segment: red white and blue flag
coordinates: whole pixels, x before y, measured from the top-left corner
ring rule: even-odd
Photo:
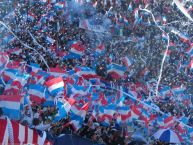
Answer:
[[[73,55],[75,56],[73,57],[79,58],[83,56],[84,54],[85,49],[81,44],[81,42],[74,42],[71,46],[70,52],[72,56]]]
[[[126,57],[125,56],[122,60],[126,67],[130,67],[133,63],[134,62],[132,58]]]
[[[65,85],[62,77],[59,77],[52,79],[46,82],[46,86],[48,87],[48,92],[49,90],[50,94],[56,96],[57,94],[58,93],[62,91],[64,91],[64,87]]]
[[[182,94],[185,90],[187,88],[184,86],[175,86],[172,88],[172,92],[176,95]]]
[[[46,88],[43,86],[39,84],[30,84],[28,90],[28,92],[30,96],[30,100],[38,103],[41,103],[46,100],[46,98],[50,97],[49,96],[47,92],[46,94]]]
[[[117,64],[111,63],[113,64],[110,64],[107,68],[107,72],[109,75],[110,73],[112,77],[116,79],[121,79],[119,78],[124,77],[125,69],[126,71],[125,67]]]
[[[4,113],[4,115],[6,115],[11,119],[17,120],[20,119],[21,115],[20,117],[21,113],[20,110],[22,107],[21,100],[22,102],[22,97],[18,95],[0,95],[0,108],[2,108]]]
[[[84,122],[87,112],[89,108],[89,103],[87,103],[83,105],[80,109],[77,107],[73,106],[71,109],[71,120],[70,124],[73,126],[76,131],[80,128],[82,127],[82,125]]]

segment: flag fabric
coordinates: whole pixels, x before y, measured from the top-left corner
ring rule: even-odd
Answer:
[[[104,44],[100,44],[96,47],[95,52],[96,56],[99,56],[105,53],[105,48]]]
[[[72,105],[76,104],[75,103],[75,100],[72,98],[67,99],[69,100],[63,99],[61,99],[57,101],[57,104],[58,112],[55,117],[54,120],[54,122],[56,122],[64,118],[68,115],[68,113],[71,109]]]
[[[141,113],[141,112],[134,104],[131,108],[131,118],[134,119],[138,119],[140,117]]]
[[[133,8],[132,6],[132,2],[131,1],[128,7],[128,11],[132,12]]]
[[[125,121],[131,117],[130,108],[129,106],[121,106],[123,107],[118,107],[118,111],[116,111],[120,114],[122,122],[123,121]]]
[[[22,54],[22,49],[21,49],[17,47],[12,49],[11,50],[10,48],[8,52],[12,54],[19,55],[21,52]]]
[[[190,57],[193,57],[193,44],[191,44],[191,45],[186,51],[187,55],[188,53]]]
[[[33,76],[40,70],[41,70],[40,66],[38,64],[32,63],[28,66],[27,67],[27,72],[31,74]]]
[[[64,91],[64,82],[62,77],[59,77],[52,79],[46,82],[46,86],[47,86],[49,91],[51,95],[56,96],[57,94],[58,93],[62,91]]]
[[[164,120],[164,128],[168,128],[174,125],[174,120],[173,116],[166,116]]]
[[[49,74],[50,73],[52,75],[57,77],[58,76],[64,76],[66,72],[66,71],[62,69],[59,67],[54,67],[56,68],[51,67],[50,70]]]
[[[40,103],[44,102],[49,96],[47,92],[46,94],[46,89],[43,85],[39,84],[30,84],[28,90],[28,92],[30,96],[30,100],[35,102]]]
[[[132,58],[128,57],[124,57],[122,60],[126,67],[130,67],[134,62]]]
[[[21,102],[22,98],[21,96],[17,95],[0,95],[0,108],[2,108],[5,115],[6,115],[11,119],[15,120],[19,120],[21,116],[19,115],[21,115],[20,110],[22,106]]]
[[[24,126],[15,121],[9,121],[5,119],[0,119],[1,127],[0,125],[1,131],[1,133],[5,134],[7,136],[5,136],[0,137],[0,141],[2,144],[3,142],[1,142],[2,138],[3,137],[4,137],[4,143],[11,144],[37,144],[41,145],[45,144],[48,145],[52,144],[50,142],[46,140],[46,134],[45,132],[41,138],[40,134],[39,136],[37,131],[29,128],[30,127]],[[5,138],[7,138],[6,142],[5,139]],[[7,128],[11,128],[11,130],[9,129]]]
[[[9,140],[8,135],[7,121],[4,119],[0,119],[0,125],[1,123],[0,127],[0,131],[1,129],[0,134],[0,143],[3,145],[7,145],[8,143],[8,138]]]
[[[112,77],[116,79],[118,79],[124,76],[125,70],[126,70],[125,67],[117,64],[110,64],[107,68],[107,72],[109,75],[110,73]]]
[[[85,49],[81,44],[80,42],[76,42],[76,41],[71,45],[70,54],[73,55],[75,58],[79,58],[83,56],[84,54]]]
[[[62,10],[64,8],[65,4],[65,2],[59,2],[54,5],[55,9],[60,10]]]
[[[77,107],[75,110],[75,106],[72,110],[71,117],[71,122],[70,123],[74,128],[76,131],[80,128],[81,128],[82,125],[85,119],[87,111],[88,111],[89,107],[89,103],[87,103],[83,105],[81,109],[77,109]]]
[[[182,94],[185,90],[187,88],[184,86],[175,86],[172,88],[172,92],[176,95]]]
[[[161,88],[159,92],[160,92],[160,94],[164,96],[168,94],[169,92],[170,94],[171,88],[169,86],[165,86]]]
[[[78,85],[74,84],[76,85],[73,85],[71,89],[71,93],[73,94],[86,95],[88,92],[88,87],[86,87]]]
[[[90,68],[86,67],[76,67],[76,74],[79,76],[81,76],[86,79],[94,78],[98,78],[98,76],[95,71]]]
[[[50,45],[51,45],[55,43],[55,40],[52,38],[48,36],[46,38],[46,42]]]
[[[4,73],[3,74],[3,78],[5,82],[9,81],[10,79],[13,80],[17,77],[15,76],[20,72],[18,70],[14,69],[5,69]]]
[[[29,12],[28,15],[28,20],[33,21],[35,20],[36,15],[31,12]]]
[[[166,16],[163,16],[162,19],[162,23],[165,25],[167,21]]]
[[[166,33],[163,33],[162,35],[162,39],[164,42],[168,42],[168,37]]]
[[[189,69],[192,70],[193,70],[193,60],[191,60],[189,65]]]

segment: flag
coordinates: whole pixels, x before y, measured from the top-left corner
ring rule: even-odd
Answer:
[[[4,43],[7,44],[8,44],[14,41],[15,39],[15,37],[11,35],[7,35],[7,36],[4,37],[6,38],[3,38]]]
[[[3,123],[8,130],[9,141],[7,142],[10,144],[37,144],[41,145],[45,144],[46,145],[50,145],[51,143],[46,140],[46,133],[43,133],[43,136],[41,137],[36,130],[31,129],[27,126],[24,126],[15,121],[1,120],[0,119],[1,126]],[[1,140],[0,141],[2,144]]]
[[[163,33],[162,36],[162,40],[167,43],[168,41],[168,37],[166,33]]]
[[[46,89],[43,85],[39,84],[30,84],[28,90],[28,92],[30,96],[30,100],[38,103],[41,103],[46,100],[49,96],[47,92],[46,93]]]
[[[54,9],[61,10],[63,9],[65,5],[65,0],[64,2],[60,2],[56,3],[54,7],[56,8]]]
[[[165,86],[160,89],[160,94],[164,96],[169,93],[170,93],[171,88],[169,86]]]
[[[122,122],[123,121],[125,121],[130,118],[128,117],[131,117],[130,108],[129,106],[120,106],[122,107],[118,107],[118,109],[117,113],[119,113],[121,117]]]
[[[116,79],[119,79],[124,76],[125,70],[126,70],[125,67],[117,64],[112,64],[114,63],[110,64],[107,68],[107,72],[109,75],[110,73],[112,77]]]
[[[87,112],[89,108],[89,103],[87,103],[83,105],[81,109],[72,109],[71,118],[71,122],[70,123],[74,128],[76,131],[80,128],[81,128],[86,116]]]
[[[166,116],[164,119],[164,128],[168,128],[174,125],[174,120],[173,116]]]
[[[189,41],[190,41],[188,36],[182,33],[179,33],[180,40],[185,43],[189,43]]]
[[[184,86],[175,86],[172,88],[172,92],[176,95],[182,94],[185,90],[187,88]]]
[[[109,120],[113,119],[113,116],[116,112],[116,105],[112,104],[110,105],[104,106],[100,106],[99,109],[99,113],[100,111],[99,115],[103,118],[103,117],[107,117]]]
[[[77,71],[76,69],[76,74],[79,76],[81,76],[86,79],[94,78],[98,78],[99,77],[94,70],[88,67],[76,67]]]
[[[133,8],[132,7],[132,3],[131,1],[128,7],[128,11],[132,12]]]
[[[140,117],[141,113],[141,112],[134,104],[131,108],[131,118],[134,119],[138,119]]]
[[[62,77],[58,77],[53,79],[52,79],[46,82],[46,86],[47,86],[50,93],[51,94],[55,96],[58,95],[56,94],[62,91],[64,91],[64,85],[63,78]]]
[[[0,143],[3,145],[7,145],[8,143],[8,138],[9,140],[8,135],[7,121],[8,120],[2,119],[0,119],[0,125],[1,123],[0,127],[0,131],[1,129],[0,134]]]
[[[4,109],[3,110],[4,115],[6,115],[10,118],[14,120],[19,120],[21,116],[19,115],[21,115],[20,110],[22,106],[21,105],[21,100],[22,100],[21,96],[17,95],[0,95],[0,108]]]
[[[79,58],[83,56],[84,54],[85,49],[81,44],[81,42],[74,42],[71,46],[70,53],[72,56],[73,54],[75,58]]]
[[[27,83],[28,79],[30,76],[31,75],[26,74],[22,73],[24,74],[19,73],[18,75],[17,73],[11,85],[14,86],[15,86],[19,89],[21,90]]]
[[[22,49],[17,47],[16,48],[10,49],[7,51],[12,54],[19,55],[21,52],[22,54]]]
[[[128,57],[124,57],[122,60],[126,67],[130,67],[134,62],[134,60],[133,59]]]
[[[190,57],[193,57],[193,42],[190,47],[186,50],[186,53],[190,55]]]
[[[28,65],[27,68],[27,72],[31,74],[33,76],[40,70],[41,70],[40,66],[39,65],[34,63],[30,63],[29,67]]]
[[[190,62],[189,67],[190,70],[193,70],[193,58]]]
[[[100,44],[96,47],[95,52],[96,56],[99,56],[104,54],[105,52],[105,45],[104,44]]]
[[[71,94],[73,94],[86,95],[88,92],[88,87],[80,86],[82,85],[76,85],[76,84],[72,86],[71,90]]]
[[[14,69],[5,69],[5,71],[3,73],[3,80],[6,82],[8,82],[10,79],[13,80],[15,79],[17,74],[19,73],[18,70]]]
[[[163,16],[162,19],[163,24],[165,25],[167,21],[166,16]]]
[[[48,0],[40,0],[40,3],[43,4],[47,3]]]
[[[52,38],[48,36],[46,38],[46,42],[50,45],[51,45],[55,43],[55,40]]]
[[[59,76],[64,76],[66,72],[65,70],[57,66],[57,67],[52,68],[54,67],[50,67],[50,72],[49,73],[54,76],[56,77]]]
[[[28,20],[33,21],[35,20],[36,15],[31,12],[29,12],[28,15]]]
[[[54,122],[56,122],[64,118],[68,115],[68,113],[71,109],[72,105],[76,104],[75,103],[75,100],[72,98],[67,99],[69,100],[63,99],[61,99],[57,101],[57,104],[58,112],[55,117],[54,120]]]

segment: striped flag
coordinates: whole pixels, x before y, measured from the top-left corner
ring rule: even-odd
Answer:
[[[83,56],[84,54],[85,49],[81,44],[81,42],[74,42],[71,46],[70,52],[72,56],[73,54],[75,58],[79,58]]]
[[[30,96],[30,100],[38,103],[42,103],[44,101],[49,97],[48,93],[46,93],[46,89],[43,85],[39,84],[30,84],[28,90],[28,92]]]
[[[64,91],[64,85],[65,85],[62,77],[58,77],[53,79],[52,79],[48,81],[45,83],[48,88],[48,89],[51,95],[52,94],[54,96],[56,96],[59,92]]]
[[[71,107],[75,104],[75,100],[72,98],[67,99],[69,100],[63,99],[58,100],[57,104],[58,112],[55,117],[54,122],[56,122],[64,118],[68,115],[68,113],[71,109]]]
[[[134,104],[131,108],[131,118],[134,119],[138,119],[140,117],[141,113],[141,112]]]
[[[63,9],[65,5],[65,1],[61,2],[59,2],[54,5],[55,9],[60,10],[62,10]]]
[[[134,62],[134,60],[133,59],[128,57],[124,57],[122,60],[126,67],[130,67]]]
[[[21,104],[21,100],[22,100],[21,96],[17,95],[1,95],[0,98],[0,108],[2,108],[5,115],[6,115],[10,118],[15,120],[19,120],[21,116],[19,115],[21,115],[20,110],[22,106]]]
[[[29,128],[30,127],[24,126],[22,125],[17,122],[13,121],[5,120],[0,120],[1,126],[0,125],[1,133],[2,133],[6,135],[7,134],[9,138],[6,142],[10,144],[37,144],[41,145],[45,144],[46,145],[50,145],[51,143],[46,140],[46,134],[45,132],[41,138],[40,134],[39,136],[37,131]],[[2,139],[0,136],[0,144]],[[3,136],[4,138],[7,136]],[[4,126],[1,125],[3,124]]]
[[[124,76],[124,75],[126,68],[123,66],[116,64],[113,63],[111,64],[107,67],[107,73],[110,74],[113,78],[118,79],[119,79]]]
[[[176,95],[182,94],[185,90],[187,88],[184,86],[175,86],[172,88],[172,92]]]
[[[80,128],[81,128],[86,116],[87,112],[89,108],[89,103],[84,104],[80,109],[79,109],[74,106],[73,107],[72,109],[71,107],[71,120],[70,124],[73,126],[76,131]]]
[[[105,48],[104,44],[100,44],[96,47],[95,52],[96,56],[99,56],[105,53]]]
[[[168,128],[174,125],[174,120],[173,116],[166,116],[164,119],[164,127],[163,125],[164,128]]]

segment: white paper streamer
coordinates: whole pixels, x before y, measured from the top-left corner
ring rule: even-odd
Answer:
[[[173,1],[179,9],[189,20],[193,22],[193,20],[189,14],[188,14],[187,10],[183,7],[182,3],[179,2],[179,0],[173,0]]]
[[[4,22],[0,21],[0,24],[4,26],[17,40],[24,46],[27,48],[28,48],[36,52],[41,58],[45,64],[48,69],[49,71],[50,69],[47,63],[44,58],[38,51],[31,47],[26,44],[18,38],[15,34]]]

